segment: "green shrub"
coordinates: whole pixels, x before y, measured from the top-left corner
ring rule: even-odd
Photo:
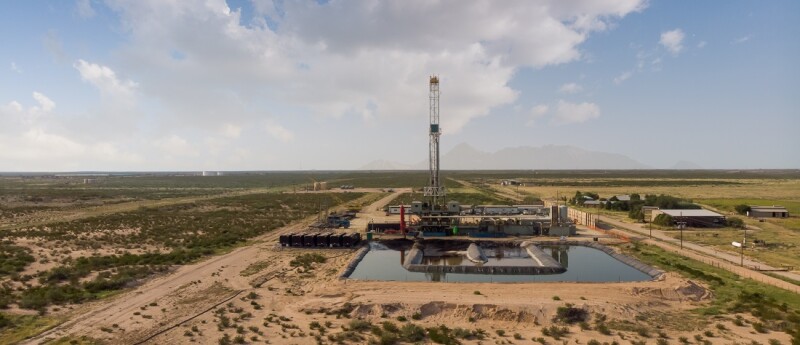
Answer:
[[[670,227],[674,225],[674,221],[673,217],[667,214],[661,214],[658,215],[654,218],[653,223],[662,226],[668,226]]]
[[[566,323],[571,324],[578,322],[584,322],[588,317],[588,312],[581,308],[577,308],[570,306],[562,306],[557,308],[556,314],[553,321],[558,322],[562,322]]]
[[[9,318],[3,313],[0,313],[0,330],[5,329],[3,328],[9,327],[14,325],[13,321]]]
[[[386,331],[394,333],[399,333],[400,330],[399,329],[395,324],[389,321],[384,321],[382,324],[382,328]]]
[[[422,328],[412,323],[406,323],[401,327],[400,331],[400,335],[403,341],[410,342],[412,343],[422,341],[425,337],[425,330]]]
[[[460,343],[452,333],[450,329],[443,325],[438,326],[440,327],[427,328],[428,338],[433,342],[438,344],[451,345],[456,345]]]
[[[555,325],[550,325],[552,326],[548,327],[542,329],[542,333],[543,335],[552,337],[556,340],[558,340],[562,337],[569,333],[569,331],[567,327],[559,327]]]
[[[729,227],[735,228],[744,229],[746,226],[743,220],[739,218],[735,217],[727,217],[726,220],[726,225]]]
[[[324,256],[318,253],[305,253],[298,256],[290,262],[290,266],[295,267],[302,266],[305,270],[311,269],[313,263],[324,263],[328,260]]]
[[[361,332],[368,330],[370,330],[372,326],[369,322],[359,319],[354,319],[349,322],[348,327],[349,329],[354,331]]]
[[[747,214],[751,209],[751,207],[749,205],[742,204],[734,206],[735,211],[739,214],[742,215],[747,215]]]
[[[607,336],[612,334],[611,330],[608,328],[606,324],[602,323],[598,324],[597,324],[595,328],[600,333]]]

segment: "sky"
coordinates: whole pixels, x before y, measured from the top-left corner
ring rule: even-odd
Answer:
[[[0,10],[0,171],[319,170],[356,169],[376,159],[410,164],[426,160],[428,143],[428,77],[440,76],[442,152],[464,143],[487,152],[518,146],[569,145],[588,150],[623,154],[654,168],[668,168],[685,159],[707,169],[800,168],[800,1],[676,1],[654,0],[512,1],[408,0],[398,1],[138,0],[2,1]]]

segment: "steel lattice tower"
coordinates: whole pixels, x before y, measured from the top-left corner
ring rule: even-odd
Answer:
[[[439,143],[440,139],[439,114],[439,80],[437,76],[431,76],[429,84],[429,99],[430,103],[429,116],[430,120],[429,135],[429,167],[430,175],[429,186],[424,188],[424,196],[430,197],[432,210],[437,205],[442,202],[445,195],[445,191],[444,187],[440,185],[440,159]]]

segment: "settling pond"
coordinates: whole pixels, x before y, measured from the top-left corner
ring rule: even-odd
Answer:
[[[349,279],[364,280],[408,281],[461,282],[623,282],[652,280],[651,276],[614,258],[601,250],[581,245],[541,245],[540,248],[555,259],[567,270],[563,273],[534,275],[530,274],[515,275],[430,272],[410,272],[401,264],[410,245],[388,247],[380,242],[370,242],[370,249],[348,277]],[[485,249],[489,260],[486,264],[498,266],[515,266],[531,260],[525,251],[513,246],[501,246],[501,247]],[[461,265],[471,266],[476,264],[454,251],[441,256],[426,256],[423,260],[426,264],[454,266]]]

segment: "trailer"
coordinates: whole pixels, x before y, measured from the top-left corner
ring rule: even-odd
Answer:
[[[314,233],[294,233],[284,234],[279,237],[279,242],[281,246],[289,247],[304,248],[347,248],[356,247],[362,241],[362,237],[360,233],[332,233],[328,232],[324,233],[312,232]]]
[[[359,233],[352,233],[344,235],[343,234],[342,242],[342,246],[345,247],[353,247],[357,245],[361,241],[361,237]]]
[[[288,233],[290,234],[284,234],[280,235],[280,237],[279,242],[282,247],[287,247],[292,245],[291,239],[292,240],[293,233]]]
[[[317,234],[315,238],[316,246],[319,247],[329,247],[330,245],[330,240],[331,234],[329,233],[325,233],[321,234]]]
[[[290,242],[292,247],[302,247],[303,245],[303,238],[304,234],[300,233],[301,234],[293,234],[292,233]]]
[[[313,247],[316,245],[315,240],[315,234],[304,234],[302,240],[304,248],[305,247]]]

